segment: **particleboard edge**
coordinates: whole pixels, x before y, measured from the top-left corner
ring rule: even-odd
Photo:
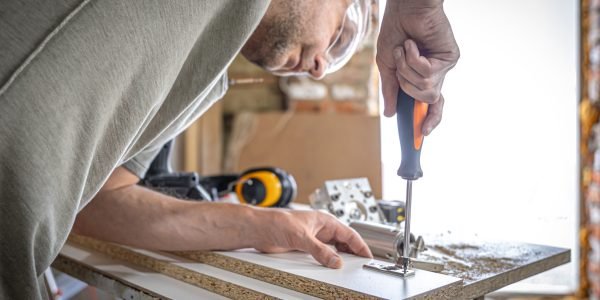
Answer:
[[[520,266],[506,272],[481,280],[466,284],[460,294],[460,299],[474,299],[482,296],[514,283],[567,263],[571,261],[571,251],[568,249],[562,249],[563,251],[525,266]]]
[[[215,252],[195,251],[180,251],[176,252],[168,252],[177,256],[243,275],[255,279],[309,295],[324,299],[380,299],[380,298],[322,282],[283,271],[274,269],[253,263],[220,254]]]
[[[171,298],[153,292],[143,288],[130,282],[121,280],[94,267],[63,255],[59,254],[52,264],[52,268],[53,268],[95,287],[105,291],[110,291],[113,295],[123,299],[137,299],[141,300],[160,299],[170,300]]]
[[[120,246],[115,244],[107,243],[90,238],[71,234],[69,237],[68,242],[106,255],[112,258],[125,261],[154,271],[181,281],[232,299],[276,299],[276,298],[245,287],[229,282],[204,274],[162,261]]]

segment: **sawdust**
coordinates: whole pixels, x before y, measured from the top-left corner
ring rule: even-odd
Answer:
[[[438,245],[430,246],[428,250],[418,256],[425,260],[443,263],[445,267],[441,273],[451,276],[462,278],[465,284],[473,282],[505,272],[518,267],[526,258],[538,253],[524,253],[524,249],[520,249],[509,248],[510,252],[497,246],[488,246],[464,244],[450,244],[448,245]]]

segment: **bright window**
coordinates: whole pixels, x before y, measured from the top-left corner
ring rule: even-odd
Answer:
[[[578,137],[577,116],[579,64],[579,2],[574,0],[454,0],[445,2],[445,7],[461,50],[459,65],[447,75],[443,90],[446,102],[443,123],[425,140],[422,156],[424,177],[413,185],[413,232],[459,232],[465,234],[476,234],[483,239],[508,240],[572,248],[572,263],[508,288],[533,292],[561,292],[575,289],[577,282],[578,247],[577,243],[578,203]],[[384,199],[404,199],[404,182],[395,175],[400,155],[394,118],[382,120]]]

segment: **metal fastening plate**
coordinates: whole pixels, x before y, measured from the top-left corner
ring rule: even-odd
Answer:
[[[408,269],[405,274],[403,267],[393,264],[383,264],[375,262],[370,262],[362,266],[365,268],[385,273],[397,276],[404,277],[408,277],[413,276],[415,275],[415,271],[411,268]]]
[[[384,218],[380,211],[367,178],[350,178],[352,179],[331,180],[324,183],[323,187],[316,190],[310,197],[311,207],[315,209],[325,209],[346,224],[356,221],[364,221],[384,224]]]

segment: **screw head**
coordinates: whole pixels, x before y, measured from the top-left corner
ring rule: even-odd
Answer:
[[[353,219],[360,219],[360,218],[362,214],[360,210],[356,208],[351,211],[350,216]]]

